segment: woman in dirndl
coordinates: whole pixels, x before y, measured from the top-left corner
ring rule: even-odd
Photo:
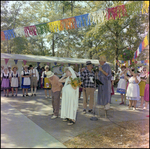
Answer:
[[[22,85],[21,85],[23,92],[23,97],[25,97],[24,92],[26,89],[26,96],[30,96],[28,94],[28,90],[30,87],[30,73],[28,69],[28,65],[26,65],[25,64],[24,69],[21,73],[22,81]]]
[[[140,89],[141,103],[139,107],[140,108],[144,109],[143,108],[144,98],[144,94],[146,82],[147,76],[148,76],[147,69],[148,68],[144,67],[140,76],[141,82],[139,84]]]
[[[132,105],[133,102],[134,104],[133,110],[137,109],[136,108],[137,99],[138,100],[140,100],[140,94],[139,87],[138,82],[139,84],[140,78],[136,76],[138,75],[134,73],[134,69],[131,70],[130,68],[129,70],[132,76],[130,78],[126,76],[126,73],[124,77],[129,81],[129,83],[126,94],[126,99],[129,100],[129,110]]]
[[[4,68],[4,72],[1,73],[1,80],[2,84],[1,82],[1,87],[4,91],[4,96],[6,96],[6,90],[7,92],[7,98],[9,96],[10,82],[10,73],[9,73],[7,68]]]
[[[121,68],[122,72],[120,74],[120,79],[118,83],[117,90],[117,92],[121,94],[121,99],[122,103],[121,101],[120,105],[123,104],[124,104],[123,97],[123,93],[125,96],[126,88],[126,79],[125,81],[124,77],[126,70],[126,66],[122,66]]]
[[[10,78],[11,86],[12,92],[12,96],[14,96],[14,89],[15,87],[16,93],[15,97],[16,95],[17,97],[18,88],[20,84],[20,77],[18,71],[17,73],[18,67],[17,66],[13,66],[12,68],[12,72]]]
[[[44,70],[41,77],[42,79],[43,88],[45,91],[45,98],[47,98],[47,90],[49,90],[49,99],[51,95],[51,84],[50,86],[49,81],[47,77],[46,76],[46,72],[50,71],[49,70],[49,66],[47,64],[45,67],[45,72]]]
[[[149,102],[149,76],[148,74],[145,87],[144,96],[145,105],[144,109],[147,109],[147,106]]]

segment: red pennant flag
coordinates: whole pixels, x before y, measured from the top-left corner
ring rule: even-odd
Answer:
[[[1,31],[1,40],[4,41],[5,40],[5,36],[3,31]]]
[[[23,60],[24,65],[26,65],[27,61],[25,60]]]
[[[9,60],[10,59],[5,59],[5,63],[7,66],[7,64]]]

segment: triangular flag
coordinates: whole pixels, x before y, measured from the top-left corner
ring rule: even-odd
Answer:
[[[25,60],[23,60],[24,65],[26,65],[27,61]]]
[[[7,66],[7,64],[9,60],[10,59],[5,59],[5,63]]]
[[[15,63],[16,65],[18,61],[17,59],[14,59]]]

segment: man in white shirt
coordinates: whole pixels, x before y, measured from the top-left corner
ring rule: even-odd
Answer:
[[[30,71],[31,81],[31,96],[33,96],[33,86],[34,88],[34,96],[36,96],[37,84],[39,80],[39,74],[37,70],[38,69],[33,68],[33,66],[32,65],[28,66],[30,67]]]

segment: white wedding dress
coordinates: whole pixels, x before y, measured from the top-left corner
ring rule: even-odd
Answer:
[[[76,120],[76,115],[78,107],[78,102],[79,92],[79,88],[78,86],[76,90],[72,88],[70,84],[68,84],[68,81],[71,79],[68,77],[65,82],[64,87],[62,89],[62,95],[61,110],[61,118],[67,118],[71,119]],[[75,77],[76,79],[76,76],[73,69],[70,67],[68,67],[72,75],[71,77],[74,79]]]

